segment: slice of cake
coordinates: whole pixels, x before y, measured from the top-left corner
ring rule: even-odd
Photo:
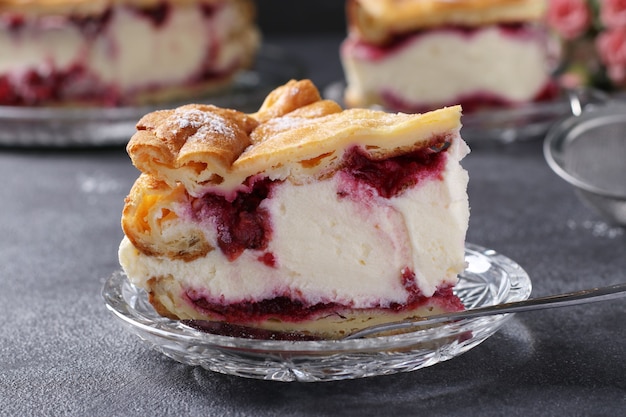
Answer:
[[[554,97],[556,90],[551,74],[552,60],[547,33],[542,22],[546,0],[346,0],[348,35],[341,47],[340,54],[347,84],[344,100],[347,106],[358,107],[380,105],[389,110],[412,112],[421,112],[455,104],[462,104],[465,114],[486,107],[509,107]]]
[[[0,105],[17,105],[36,106],[45,105],[90,104],[104,106],[134,105],[193,97],[218,90],[231,83],[235,74],[253,63],[260,40],[259,32],[255,24],[255,6],[251,0],[122,0],[118,1],[44,0],[0,0]]]
[[[452,290],[464,266],[464,243],[469,215],[466,172],[459,162],[469,151],[459,134],[461,110],[457,105],[420,115],[395,114],[365,109],[342,110],[336,102],[321,100],[317,89],[309,80],[291,81],[271,92],[258,112],[253,115],[207,105],[190,105],[144,115],[126,149],[140,174],[124,204],[122,223],[125,236],[118,251],[121,265],[132,283],[147,290],[150,302],[160,314],[176,319],[214,321],[272,331],[307,333],[332,338],[372,324],[463,309],[463,305]]]

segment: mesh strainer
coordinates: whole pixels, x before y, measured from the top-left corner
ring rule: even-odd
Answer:
[[[607,106],[584,111],[580,116],[567,118],[549,130],[544,143],[544,154],[549,165],[559,176],[575,187],[581,199],[611,223],[626,226],[626,103],[621,104],[613,103]]]

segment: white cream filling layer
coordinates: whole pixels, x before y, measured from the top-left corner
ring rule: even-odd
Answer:
[[[402,268],[409,268],[415,273],[418,289],[426,296],[432,296],[438,286],[456,283],[457,276],[464,268],[464,243],[469,217],[467,190],[468,175],[458,162],[469,150],[463,141],[456,139],[450,149],[442,180],[436,179],[429,180],[388,200],[374,195],[370,200],[356,201],[349,198],[337,198],[339,176],[298,186],[286,183],[273,189],[272,196],[260,203],[270,214],[273,232],[269,247],[263,251],[247,250],[233,262],[229,262],[219,249],[211,251],[204,257],[188,262],[141,254],[125,237],[120,246],[119,257],[123,269],[134,284],[144,288],[148,279],[155,276],[174,276],[184,287],[200,290],[213,301],[227,303],[258,300],[286,295],[313,303],[338,303],[359,308],[366,308],[406,302],[410,294],[403,285]],[[206,221],[202,226],[209,243],[217,248],[215,225]],[[275,255],[276,267],[268,266],[257,259],[267,251]]]
[[[459,31],[442,30],[420,35],[398,49],[379,59],[370,59],[362,57],[358,47],[350,46],[342,48],[342,62],[347,82],[347,87],[353,96],[378,96],[384,92],[393,94],[397,98],[405,100],[410,104],[435,103],[449,103],[462,96],[480,93],[494,94],[512,102],[520,102],[532,100],[546,84],[550,69],[546,51],[545,40],[539,33],[527,36],[506,35],[499,27],[489,27],[469,35]]]
[[[166,23],[161,27],[156,27],[149,19],[138,17],[136,13],[123,9],[116,13],[105,36],[96,40],[89,51],[87,60],[90,70],[106,83],[116,83],[123,90],[135,87],[161,83],[164,80],[179,82],[188,78],[191,73],[200,70],[209,44],[213,40],[212,35],[205,27],[203,17],[199,9],[186,8],[179,10],[173,9]]]
[[[217,9],[209,24],[200,7],[170,7],[166,21],[156,26],[151,19],[125,7],[116,7],[101,33],[92,38],[82,33],[78,26],[63,19],[52,17],[43,18],[36,24],[29,22],[14,30],[0,31],[0,74],[6,73],[18,77],[25,71],[35,69],[44,75],[48,71],[63,71],[75,65],[82,66],[90,76],[103,83],[114,85],[122,91],[128,91],[150,86],[182,82],[200,73],[210,51],[215,54],[209,69],[216,72],[226,71],[236,64],[256,41],[257,31],[243,31],[235,37],[231,32],[242,30],[241,19],[232,8],[224,7]]]

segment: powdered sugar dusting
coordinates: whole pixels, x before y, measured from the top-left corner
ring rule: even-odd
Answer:
[[[315,123],[315,121],[310,119],[298,117],[280,117],[272,120],[267,123],[271,124],[273,129],[279,131],[283,131],[290,130],[308,125]]]
[[[301,94],[301,90],[299,87],[295,86],[290,89],[289,90],[289,96],[292,97],[297,97]]]
[[[175,134],[178,130],[191,128],[197,130],[196,135],[218,135],[233,138],[236,136],[234,129],[229,124],[226,119],[215,113],[202,111],[197,109],[191,109],[179,108],[174,111],[172,131]]]

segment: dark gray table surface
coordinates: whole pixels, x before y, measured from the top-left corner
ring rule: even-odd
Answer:
[[[626,301],[622,300],[516,315],[500,331],[480,345],[459,357],[415,372],[332,383],[280,383],[238,378],[180,364],[148,348],[119,324],[105,308],[100,292],[104,280],[118,268],[117,249],[122,233],[119,225],[123,199],[138,174],[121,146],[102,149],[21,150],[0,148],[0,306],[3,318],[0,335],[0,415],[145,416],[295,416],[330,415],[528,416],[533,415],[614,416],[626,414]],[[543,158],[541,138],[523,143],[474,145],[464,164],[469,171],[471,214],[468,241],[491,248],[517,261],[528,271],[533,283],[533,297],[626,281],[626,230],[607,224],[579,201],[571,188],[550,171]],[[302,58],[310,77],[321,87],[343,77],[338,59],[339,37],[300,36],[289,39],[269,39]]]

